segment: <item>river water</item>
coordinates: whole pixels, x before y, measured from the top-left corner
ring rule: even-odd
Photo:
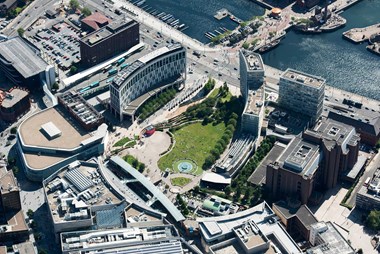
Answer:
[[[342,16],[348,20],[345,27],[330,33],[311,35],[307,35],[289,31],[278,47],[264,54],[263,59],[266,64],[281,69],[292,68],[312,74],[324,77],[329,85],[365,96],[380,100],[380,57],[373,54],[366,50],[366,43],[356,45],[342,38],[342,32],[354,27],[363,27],[380,22],[380,0],[363,0],[343,12]],[[220,8],[226,8],[234,15],[241,19],[246,20],[253,16],[263,14],[265,10],[249,0],[210,0],[206,1],[200,0],[147,0],[146,4],[153,8],[173,15],[189,27],[184,33],[202,42],[209,42],[203,33],[222,27],[233,29],[237,25],[228,19],[218,21],[213,16]]]

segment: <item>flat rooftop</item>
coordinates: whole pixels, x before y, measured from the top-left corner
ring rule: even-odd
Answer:
[[[62,251],[82,251],[86,253],[92,250],[108,250],[107,253],[111,253],[109,251],[114,250],[114,253],[120,253],[115,250],[129,250],[129,252],[119,252],[122,253],[182,253],[182,245],[177,236],[172,225],[164,225],[160,226],[148,227],[141,228],[137,227],[117,229],[97,231],[81,231],[65,233],[61,233]],[[166,243],[173,241],[172,247],[171,245]],[[145,244],[144,241],[149,241],[149,244]]]
[[[125,18],[120,20],[116,20],[106,26],[99,29],[82,38],[81,41],[86,44],[90,46],[92,46],[99,43],[103,41],[122,30],[123,29],[130,27],[136,24],[137,24],[137,22],[129,18],[125,17]]]
[[[48,204],[54,220],[56,222],[76,220],[73,216],[68,216],[68,214],[74,214],[82,210],[85,210],[92,206],[110,204],[116,204],[122,202],[105,184],[97,171],[97,167],[81,165],[83,164],[79,161],[75,161],[66,167],[44,184]]]
[[[318,163],[313,163],[320,157],[319,146],[308,142],[304,140],[300,137],[295,137],[289,144],[281,156],[278,161],[283,168],[291,171],[295,173],[305,175],[305,176],[312,175],[314,171],[318,168]]]
[[[247,67],[249,71],[253,71],[258,70],[256,71],[262,70],[260,71],[264,70],[263,59],[262,61],[261,55],[251,51],[247,50],[242,50],[246,64]]]
[[[259,115],[260,111],[264,106],[264,89],[265,88],[261,87],[257,90],[253,91],[254,90],[249,90],[248,93],[248,101],[246,107],[244,111],[245,114],[250,114]]]
[[[311,226],[319,230],[318,236],[322,239],[323,243],[306,251],[307,254],[337,254],[335,253],[344,254],[354,254],[355,252],[351,246],[347,242],[331,222],[319,222]]]
[[[66,159],[68,158],[65,156],[49,155],[45,155],[32,153],[24,152],[23,154],[27,163],[31,168],[38,169],[44,169],[49,166],[57,163]]]
[[[23,39],[17,36],[0,42],[0,57],[4,59],[8,62],[12,64],[12,65],[23,77],[28,78],[45,71],[47,64],[38,54],[37,56],[37,51],[33,50]]]
[[[5,92],[4,99],[1,101],[0,102],[1,106],[5,108],[11,108],[21,100],[29,95],[29,92],[25,90],[17,88],[13,88],[15,89],[11,89],[9,92]],[[0,92],[1,94],[1,90]]]
[[[302,84],[317,88],[321,88],[325,84],[326,80],[323,78],[309,74],[297,70],[291,69],[287,69],[286,71],[282,73],[281,78],[281,79],[285,79]]]
[[[23,143],[27,146],[45,147],[49,148],[64,149],[70,150],[80,146],[81,142],[91,137],[90,133],[84,130],[69,114],[62,106],[56,106],[37,113],[28,118],[20,125],[19,130]],[[41,129],[42,125],[47,123],[52,122],[56,126],[57,126],[62,133],[59,137],[50,140],[43,132]]]
[[[9,172],[5,167],[0,167],[0,187],[1,185],[0,192],[2,194],[6,194],[13,191],[18,190],[18,185],[11,169]]]

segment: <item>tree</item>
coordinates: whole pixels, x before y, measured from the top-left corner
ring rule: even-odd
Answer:
[[[236,119],[230,119],[227,124],[228,125],[234,125],[232,126],[236,127],[237,123]]]
[[[244,42],[242,46],[244,49],[248,49],[249,47],[249,43],[248,42]]]
[[[57,82],[56,82],[52,85],[52,89],[57,90],[59,89],[59,86]]]
[[[17,166],[13,166],[12,169],[12,170],[15,176],[16,175],[19,173],[19,168]]]
[[[75,10],[79,8],[79,4],[78,0],[70,0],[69,4],[71,9],[75,11]]]
[[[77,67],[73,65],[72,67],[71,65],[70,72],[71,74],[75,74],[77,71]]]
[[[198,185],[194,187],[194,192],[195,192],[199,193],[200,191],[200,187]]]
[[[367,218],[366,223],[368,227],[374,230],[380,230],[380,211],[374,210],[372,210],[369,214]]]
[[[230,196],[230,195],[232,191],[231,186],[227,186],[224,190],[225,194],[227,195],[225,196]]]
[[[33,218],[34,214],[34,211],[30,209],[28,209],[27,213],[26,213],[29,218]]]
[[[86,17],[90,16],[92,12],[91,11],[88,7],[84,7],[82,10],[82,13],[84,17]]]
[[[17,29],[18,34],[20,37],[24,37],[23,36],[25,32],[25,30],[24,29],[20,27],[20,28]]]
[[[12,19],[16,17],[17,16],[17,12],[16,9],[13,8],[13,9],[8,10],[7,15],[9,19]]]
[[[139,163],[135,158],[132,162],[132,166],[136,169],[138,169]]]
[[[11,134],[16,134],[17,132],[17,127],[12,127],[10,131]]]

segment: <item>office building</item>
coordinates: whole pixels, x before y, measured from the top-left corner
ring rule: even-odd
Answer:
[[[16,122],[19,117],[28,112],[31,106],[29,96],[29,91],[22,87],[14,87],[7,91],[0,90],[0,119],[6,122]]]
[[[46,179],[43,183],[46,201],[49,207],[49,213],[54,229],[55,233],[88,228],[113,228],[122,227],[124,223],[123,215],[126,204],[122,202],[122,197],[110,188],[107,182],[105,182],[98,171],[98,165],[95,161],[92,160],[88,161],[75,161],[55,173]],[[96,216],[96,222],[92,219]]]
[[[256,137],[260,136],[261,129],[264,113],[264,66],[262,59],[260,55],[251,51],[245,50],[243,49],[239,51],[240,67],[240,87],[241,93],[243,97],[245,106],[242,115],[241,121],[242,127],[242,131],[249,133]]]
[[[241,49],[239,51],[240,73],[240,89],[242,94],[244,98],[247,97],[248,90],[257,90],[263,85],[265,72],[263,61],[260,54],[255,53],[247,50]]]
[[[170,253],[183,254],[202,254],[199,251],[190,245],[183,239],[179,235],[174,226],[169,224],[170,225],[125,228],[100,231],[83,231],[63,233],[61,235],[62,254],[76,253],[78,254],[93,253],[105,254],[108,253],[145,253],[166,254]]]
[[[318,120],[322,113],[323,109],[324,94],[325,84],[325,79],[298,71],[290,69],[288,69],[280,76],[279,87],[279,98],[278,102],[280,106],[293,111],[304,115],[310,117],[311,121],[310,123],[313,124]]]
[[[170,44],[147,54],[124,69],[115,77],[110,86],[111,98],[111,112],[122,121],[125,115],[131,117],[133,121],[138,108],[149,98],[159,92],[164,87],[176,85],[183,82],[186,78],[186,49],[180,44]]]
[[[97,114],[90,109],[89,106],[84,104],[79,108],[78,103],[74,101],[72,105],[73,112],[68,111],[64,105],[58,105],[41,111],[31,116],[25,120],[19,125],[17,135],[17,143],[18,153],[26,175],[30,180],[37,181],[41,181],[65,166],[79,159],[85,160],[103,153],[105,141],[108,135],[107,125],[103,123],[93,131],[89,131],[82,127],[81,122],[74,118],[72,114],[84,109],[83,113],[77,114],[83,117],[84,122],[89,124],[97,119]]]
[[[306,204],[312,193],[314,185],[316,184],[317,172],[320,163],[322,159],[322,156],[319,145],[308,142],[300,137],[295,137],[288,145],[284,152],[273,162],[267,166],[266,175],[266,188],[277,198],[288,196],[293,196],[301,200],[302,204]]]
[[[111,23],[112,21],[103,14],[99,12],[96,12],[86,17],[81,20],[81,30],[91,32],[95,31]]]
[[[55,71],[54,66],[49,65],[41,58],[39,50],[29,43],[20,37],[7,38],[0,42],[0,68],[9,80],[16,85],[26,86],[32,88],[40,87],[45,82],[49,88],[55,83]]]
[[[117,20],[87,35],[80,40],[80,47],[81,61],[85,66],[90,67],[98,64],[112,57],[122,53],[128,50],[139,43],[139,24],[135,21],[126,17],[125,19]]]
[[[379,196],[380,190],[380,170],[378,167],[372,176],[370,176],[368,180],[366,178],[366,181],[364,185],[359,187],[359,191],[357,192],[356,199],[356,207],[363,210],[367,211],[376,210],[380,210],[380,194]]]
[[[22,242],[29,238],[29,230],[27,225],[25,221],[24,215],[21,207],[20,192],[17,181],[14,176],[12,171],[7,171],[5,167],[0,167],[0,242],[4,243],[8,242],[13,244]]]
[[[301,205],[299,201],[288,198],[288,199],[277,202],[272,205],[272,208],[275,213],[280,219],[282,223],[285,227],[287,231],[292,237],[296,239],[300,239],[300,236],[304,240],[308,241],[310,233],[311,225],[317,223],[318,221],[314,215],[309,209],[306,205]]]
[[[314,128],[306,130],[301,137],[297,136],[290,142],[280,156],[271,163],[267,165],[266,178],[266,186],[277,198],[293,195],[301,200],[302,204],[306,204],[316,186],[318,186],[322,189],[329,189],[335,187],[338,181],[343,176],[353,172],[356,178],[359,174],[360,170],[357,169],[358,157],[360,138],[353,127],[330,119],[323,118],[317,122]]]
[[[352,170],[358,161],[360,137],[352,126],[329,119],[322,118],[313,129],[306,130],[303,134],[303,139],[307,140],[314,143],[319,144],[323,156],[323,160],[321,165],[322,169],[320,179],[319,181],[323,188],[329,189],[335,187],[339,178],[344,174],[346,174]],[[359,174],[358,170],[354,178]]]
[[[278,219],[269,206],[264,202],[251,208],[234,214],[214,217],[197,218],[197,220],[201,234],[201,243],[205,253],[219,254],[220,253],[238,254],[259,253],[302,253],[297,245],[289,235],[277,219]]]
[[[342,123],[353,126],[360,135],[362,142],[371,146],[375,146],[380,139],[380,112],[379,107],[372,107],[368,105],[363,105],[363,103],[359,101],[355,101],[350,99],[336,100],[330,97],[329,101],[325,102],[326,106],[327,113],[327,117],[335,120]]]
[[[335,253],[344,254],[355,254],[355,251],[339,232],[334,225],[330,222],[319,222],[312,225],[311,224],[309,241],[313,247],[307,250],[305,254],[337,254]]]

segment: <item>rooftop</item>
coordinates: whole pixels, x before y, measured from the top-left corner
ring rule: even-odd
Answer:
[[[81,43],[82,42],[90,46],[92,46],[112,36],[117,33],[121,30],[127,28],[136,24],[136,21],[126,17],[126,18],[120,20],[116,20],[106,26],[99,29],[89,34],[81,39]]]
[[[0,57],[11,64],[23,77],[28,78],[45,71],[47,64],[38,54],[38,50],[33,50],[23,39],[17,36],[0,42]]]
[[[0,105],[5,108],[11,108],[21,100],[29,95],[29,92],[26,90],[22,88],[18,88],[16,87],[11,89],[7,92],[4,91],[4,92],[0,90]]]
[[[309,209],[306,205],[303,205],[299,206],[298,202],[296,203],[292,203],[289,201],[287,202],[283,200],[273,204],[273,209],[278,211],[288,220],[292,218],[293,217],[297,217],[300,222],[307,228],[310,228],[311,225],[318,222],[314,215]]]
[[[71,118],[68,113],[60,106],[56,106],[39,112],[26,119],[19,127],[19,134],[21,137],[24,144],[30,146],[53,148],[64,150],[70,150],[79,147],[83,141],[91,137],[90,133],[84,130],[80,125],[76,123],[76,120]],[[50,122],[59,128],[62,133],[59,137],[52,139],[48,138],[45,133],[41,131],[41,126],[49,122]]]
[[[253,249],[256,247],[262,246],[263,244],[268,243],[268,239],[260,232],[260,230],[254,221],[247,221],[246,223],[241,225],[238,227],[233,229],[234,233],[239,237],[241,243],[243,243],[245,247],[249,250]]]
[[[183,46],[178,43],[174,43],[176,44],[170,44],[166,46],[162,47],[147,54],[142,57],[134,62],[118,73],[111,84],[117,88],[121,87],[125,80],[139,69],[141,68],[149,62],[158,57],[166,54],[172,52],[179,50],[184,50]]]
[[[329,99],[329,101],[325,102],[325,109],[328,113],[328,118],[330,118],[343,123],[354,126],[357,129],[375,136],[379,135],[380,131],[380,108],[370,108],[366,106],[363,106],[361,102],[355,102],[351,100],[349,101],[352,103],[348,103],[340,100],[336,101]]]
[[[233,231],[234,228],[240,227],[250,221],[254,222],[257,226],[257,230],[260,231],[263,236],[270,238],[271,242],[278,248],[286,251],[283,253],[301,253],[296,244],[277,220],[276,216],[267,204],[264,202],[260,204],[248,209],[234,214],[214,217],[197,218],[202,236],[206,242],[211,242],[221,240],[219,239],[227,240]],[[256,243],[261,241],[254,236],[252,243]]]
[[[96,12],[91,15],[81,20],[81,22],[86,24],[92,28],[92,29],[97,30],[101,27],[102,27],[110,23],[111,23],[111,19],[107,18],[106,16],[99,12]]]
[[[172,216],[177,222],[185,220],[185,218],[173,203],[148,179],[129,164],[126,162],[121,158],[117,156],[113,156],[115,157],[111,157],[110,162],[118,166],[129,174],[135,179],[143,185],[162,205]]]
[[[248,101],[244,110],[245,115],[246,114],[250,114],[259,115],[260,111],[264,106],[264,89],[265,88],[261,87],[260,88],[254,91],[253,90],[249,90],[248,93]]]
[[[308,142],[297,136],[290,142],[285,150],[282,154],[277,161],[283,168],[294,172],[300,174],[307,176],[312,175],[318,167],[319,160],[320,156],[319,146]]]
[[[2,194],[6,194],[13,191],[18,190],[19,190],[18,185],[14,176],[12,170],[8,171],[4,168],[0,167],[0,193]]]
[[[305,73],[304,73],[300,71],[291,69],[288,69],[282,74],[281,79],[285,79],[290,80],[293,82],[297,82],[298,83],[307,85],[312,87],[319,88],[323,87],[325,84],[326,80],[320,77]]]
[[[354,250],[337,230],[334,225],[330,222],[319,222],[312,225],[311,227],[318,232],[317,234],[323,243],[306,251],[307,254],[337,254],[335,253],[344,254],[354,254],[355,252]]]
[[[49,207],[55,222],[67,221],[81,219],[88,219],[89,215],[88,208],[92,206],[116,203],[120,203],[120,199],[109,189],[100,175],[95,165],[85,165],[81,162],[75,161],[44,182],[44,187]]]
[[[105,250],[109,253],[109,251],[124,253],[161,253],[165,254],[170,253],[183,253],[182,245],[174,228],[172,225],[164,225],[160,226],[148,227],[141,228],[135,227],[109,230],[95,231],[81,231],[65,233],[61,233],[62,252],[73,251],[81,251],[81,253],[88,253],[95,250]],[[150,244],[143,243],[148,241]]]
[[[264,69],[263,61],[260,54],[252,52],[252,51],[242,49],[242,53],[243,53],[246,64],[247,67],[249,71],[253,71],[262,70]]]

